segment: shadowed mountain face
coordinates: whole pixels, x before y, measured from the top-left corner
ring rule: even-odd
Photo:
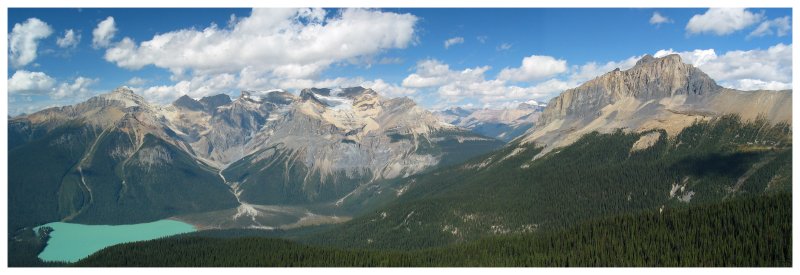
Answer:
[[[305,89],[298,96],[282,91],[244,91],[235,101],[224,95],[194,99],[184,96],[167,106],[152,105],[125,87],[76,105],[50,109],[11,119],[9,126],[10,163],[13,168],[9,179],[11,227],[15,228],[59,220],[103,224],[132,223],[188,215],[196,224],[207,225],[212,219],[215,226],[277,226],[296,223],[300,218],[312,213],[305,207],[312,205],[321,211],[353,212],[368,204],[380,203],[393,188],[387,182],[431,169],[438,165],[448,165],[499,147],[503,143],[436,120],[435,116],[408,99],[384,99],[373,90],[356,87],[343,89]],[[271,205],[291,205],[283,208]]]

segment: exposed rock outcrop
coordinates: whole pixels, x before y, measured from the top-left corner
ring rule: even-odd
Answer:
[[[571,144],[583,135],[592,131],[609,132],[619,128],[631,131],[643,131],[653,129],[665,129],[669,135],[673,135],[698,120],[703,120],[727,114],[737,114],[747,121],[762,116],[773,122],[791,122],[791,91],[739,91],[721,87],[711,78],[699,69],[682,62],[680,56],[674,54],[659,58],[654,58],[648,55],[639,60],[633,68],[625,71],[615,70],[587,82],[578,87],[567,90],[549,102],[533,130],[529,131],[522,139],[523,143],[534,142],[545,147],[543,154],[553,149]]]

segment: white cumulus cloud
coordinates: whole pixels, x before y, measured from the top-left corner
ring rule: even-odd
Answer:
[[[385,49],[407,47],[413,40],[416,17],[412,15],[361,9],[346,9],[331,17],[326,17],[326,11],[319,9],[254,9],[249,17],[241,18],[230,28],[222,28],[212,25],[202,30],[183,29],[156,35],[150,40],[138,43],[127,37],[106,51],[105,59],[125,68],[136,69],[149,65],[168,69],[174,72],[193,70],[198,73],[217,72],[236,73],[244,69],[278,73],[290,77],[308,76],[316,73],[333,63],[361,56],[376,54]]]
[[[691,51],[676,52],[671,49],[658,51],[655,56],[657,57],[669,54],[679,54],[684,62],[698,67],[721,85],[725,87],[743,90],[773,89],[790,89],[792,81],[792,52],[791,45],[777,44],[767,49],[739,50],[729,51],[721,55],[716,54],[714,49],[699,49]]]
[[[117,31],[114,17],[109,16],[104,20],[100,22],[97,26],[92,32],[93,37],[92,40],[92,46],[95,48],[102,48],[107,47],[111,44],[111,40],[115,35]]]
[[[89,96],[93,92],[90,90],[90,86],[98,82],[98,79],[93,79],[79,76],[71,83],[62,83],[50,94],[51,98],[56,99],[60,99],[74,97],[81,98]]]
[[[462,37],[454,37],[444,41],[444,47],[447,49],[452,46],[458,44],[464,43],[464,38]]]
[[[762,21],[764,17],[763,13],[754,13],[742,8],[709,8],[704,14],[698,15],[694,15],[689,21],[685,29],[690,34],[697,34],[712,33],[720,36],[727,35],[745,28]]]
[[[46,95],[53,99],[61,99],[73,97],[78,98],[83,98],[91,94],[90,86],[98,82],[100,80],[78,76],[71,83],[67,82],[63,82],[59,83],[52,77],[43,72],[34,72],[23,70],[17,70],[12,77],[8,79],[8,90],[10,95]]]
[[[485,74],[491,67],[483,66],[458,70],[452,70],[449,65],[437,60],[424,60],[419,62],[415,68],[415,72],[406,77],[402,82],[402,87],[434,89],[440,100],[440,107],[458,102],[467,99],[476,99],[487,106],[494,106],[516,100],[528,100],[536,98],[548,98],[569,87],[567,83],[556,79],[552,79],[538,83],[534,85],[525,87],[510,84],[504,79],[486,79]]]
[[[29,18],[24,22],[15,24],[9,36],[10,61],[12,66],[16,68],[22,67],[32,62],[36,59],[39,40],[49,37],[53,32],[52,28],[46,23],[36,18]]]
[[[76,33],[73,29],[69,29],[64,32],[64,36],[62,37],[57,38],[57,45],[62,48],[73,48],[77,46],[81,39],[81,35]]]
[[[416,72],[406,77],[402,82],[403,87],[420,88],[440,86],[450,83],[457,82],[475,82],[482,81],[485,72],[491,68],[487,66],[473,68],[469,68],[459,71],[450,70],[449,65],[437,60],[433,60],[429,59],[418,62],[416,66]]]
[[[8,90],[9,94],[31,94],[42,95],[50,93],[56,84],[56,80],[42,72],[34,72],[23,70],[17,70],[8,81]]]
[[[553,76],[567,71],[567,61],[548,56],[543,56],[531,55],[523,59],[520,68],[505,68],[498,74],[498,79],[502,80],[522,82],[527,81],[538,80]]]
[[[656,25],[658,26],[662,24],[669,23],[673,23],[673,20],[668,17],[661,15],[658,11],[654,12],[649,21],[650,24]]]
[[[777,19],[769,20],[763,22],[754,30],[749,34],[748,34],[747,38],[767,36],[768,35],[776,35],[779,37],[785,36],[790,33],[791,27],[790,16],[785,16]]]
[[[699,66],[699,68],[708,74],[723,86],[745,90],[752,90],[757,82],[764,84],[756,89],[769,89],[773,87],[791,88],[792,78],[792,50],[791,45],[777,44],[765,50],[758,49],[742,51],[744,50],[729,51],[715,59]],[[748,79],[753,80],[741,82]],[[784,84],[776,84],[776,82],[782,83]]]

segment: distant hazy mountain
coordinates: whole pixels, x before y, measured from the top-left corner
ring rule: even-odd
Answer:
[[[471,109],[459,107],[455,107],[435,112],[436,115],[445,122],[471,130],[476,133],[486,136],[496,138],[508,142],[521,135],[532,128],[545,106],[535,101],[518,104],[515,108],[491,109]]]
[[[387,185],[391,180],[409,176],[439,165],[452,164],[499,147],[503,143],[442,122],[407,98],[386,99],[369,89],[356,87],[341,89],[305,89],[298,96],[282,91],[245,91],[234,101],[224,94],[195,100],[184,95],[169,106],[152,105],[126,87],[98,96],[76,105],[49,109],[11,119],[9,125],[10,172],[9,179],[11,226],[26,226],[61,220],[89,223],[131,223],[178,216],[200,225],[224,227],[237,226],[278,226],[308,220],[314,223],[332,221],[309,211],[310,204],[320,211],[335,211],[344,216],[359,209],[361,204],[380,203],[383,197],[396,192],[399,187]]]

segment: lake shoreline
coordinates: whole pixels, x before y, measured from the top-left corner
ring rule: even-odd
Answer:
[[[92,254],[104,248],[118,244],[156,239],[186,233],[198,231],[194,225],[176,219],[165,219],[147,223],[123,225],[90,225],[55,222],[35,227],[34,231],[45,226],[53,228],[49,235],[50,237],[37,257],[43,261],[75,262]]]

